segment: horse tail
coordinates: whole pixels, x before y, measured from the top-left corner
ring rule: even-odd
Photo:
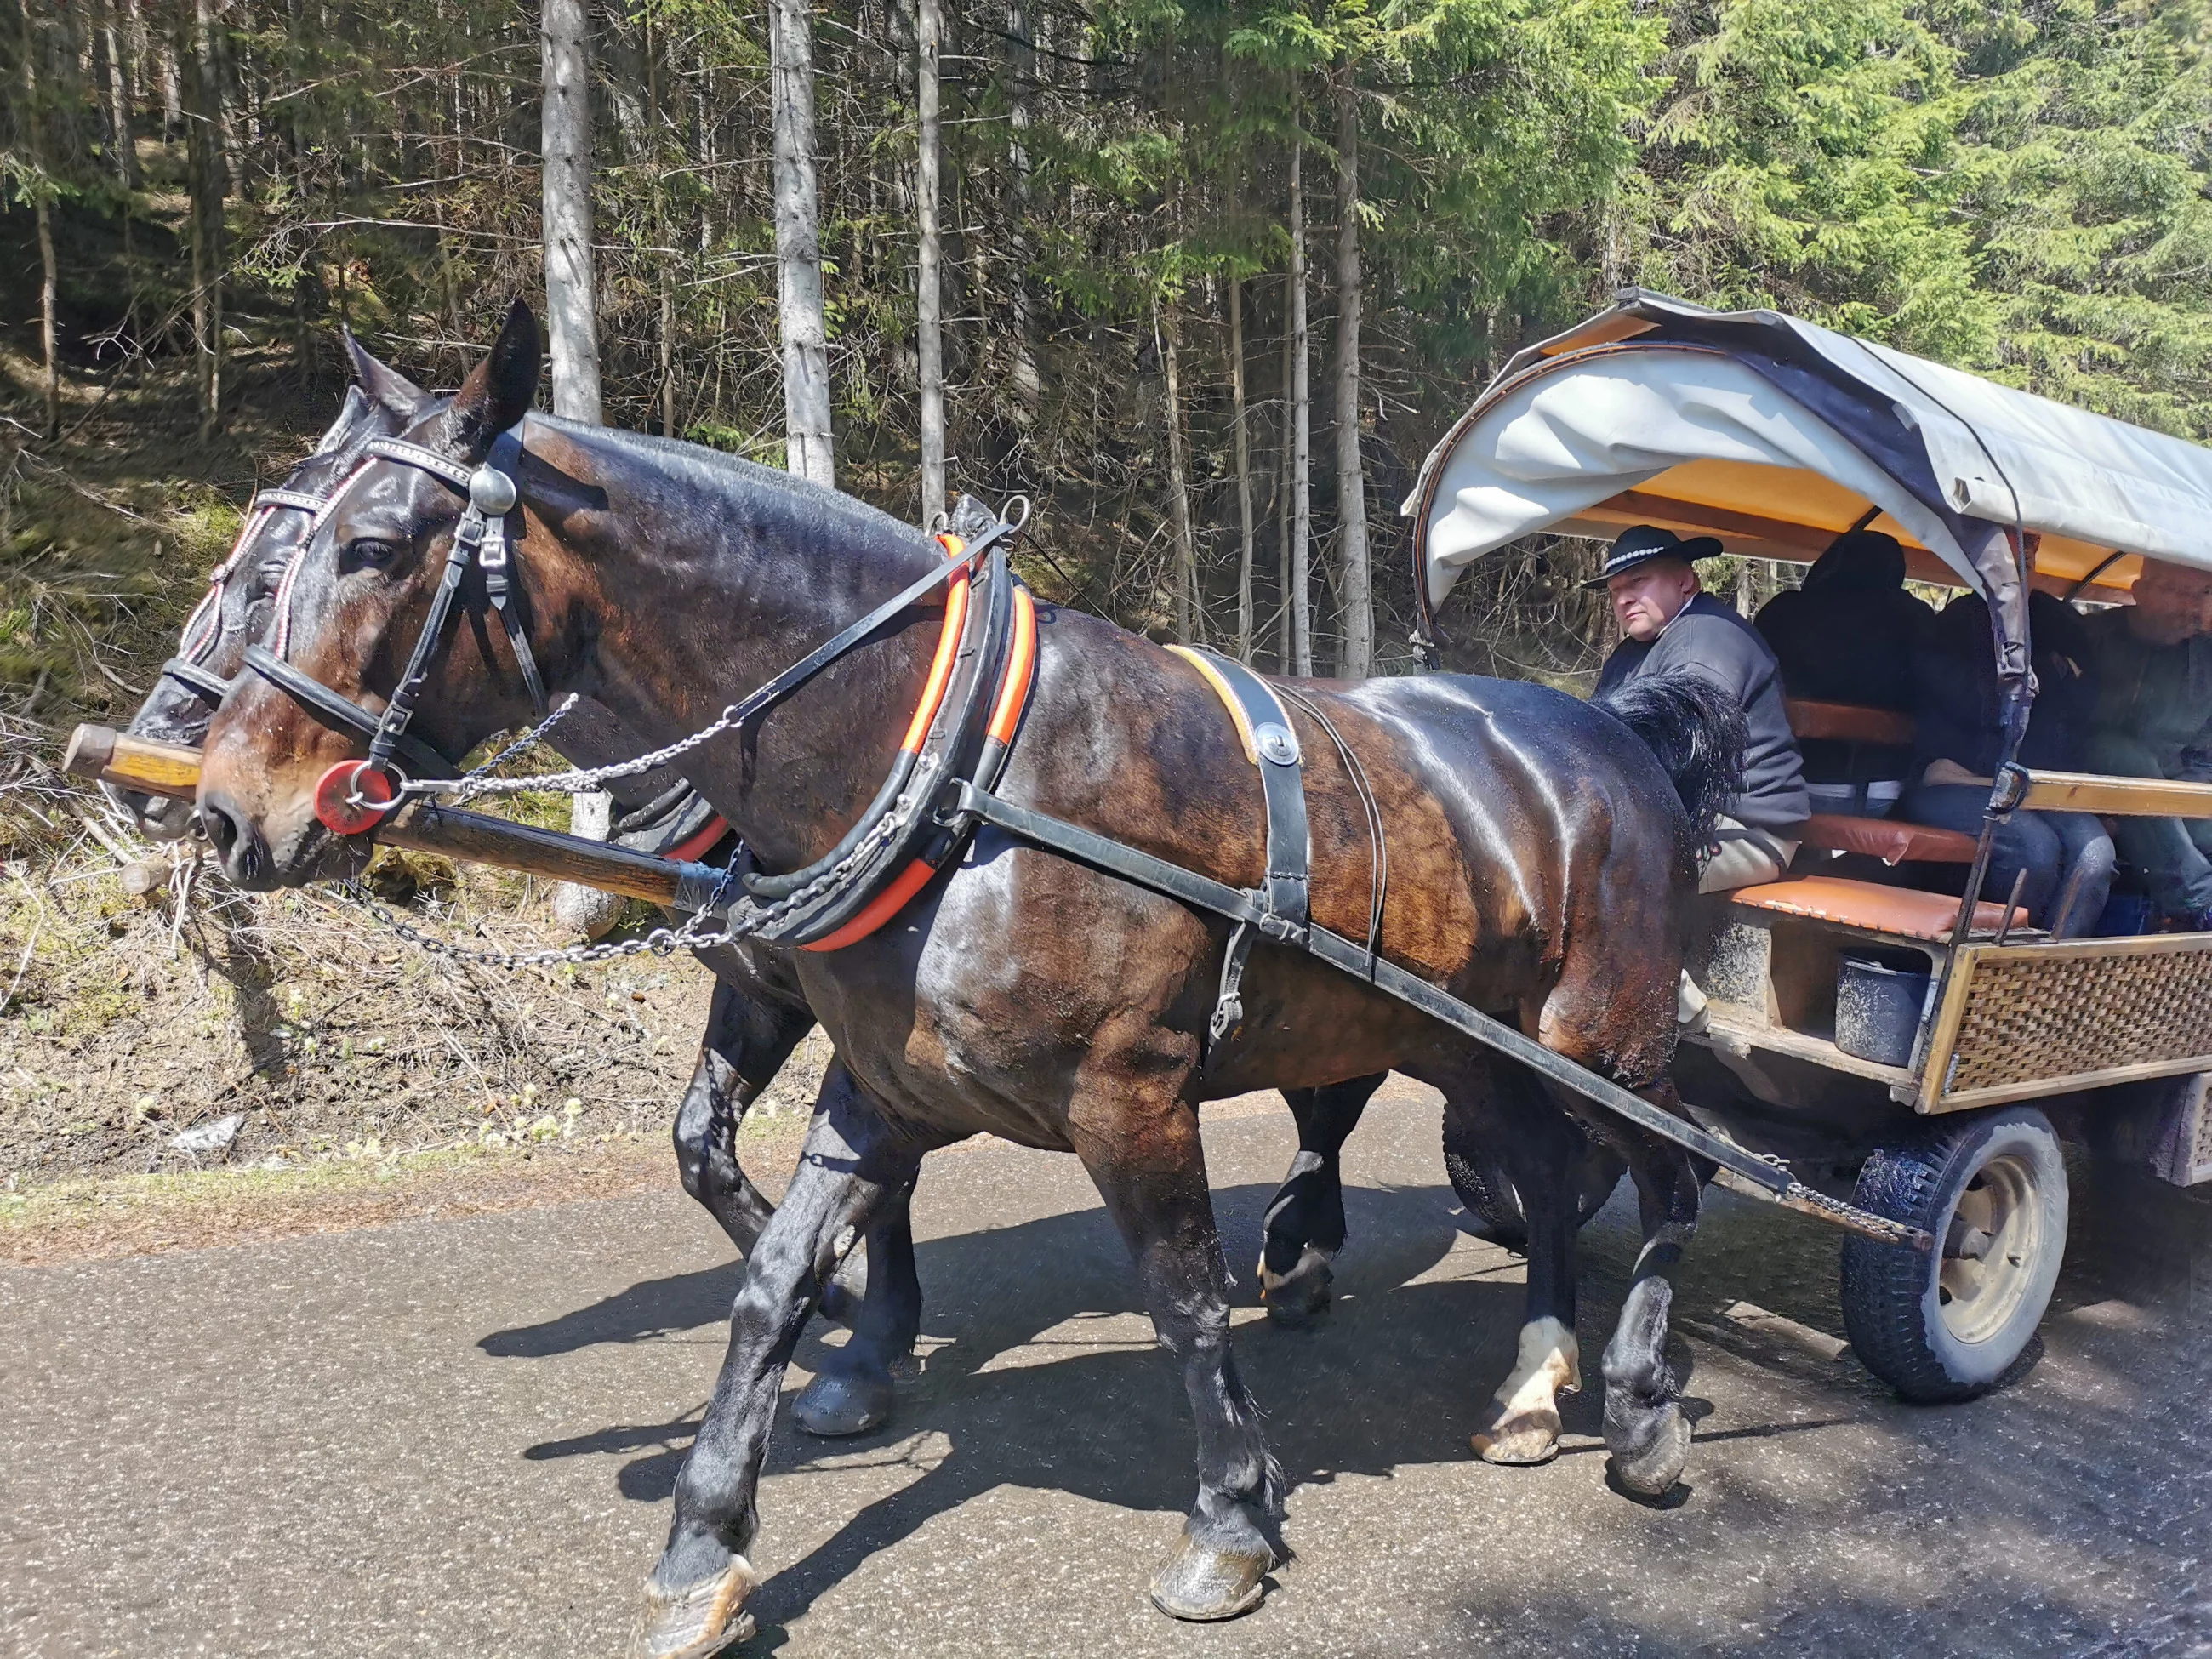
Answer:
[[[1595,701],[1636,733],[1650,749],[1670,779],[1690,819],[1696,848],[1708,851],[1713,844],[1717,822],[1730,799],[1742,788],[1744,753],[1749,734],[1740,700],[1711,678],[1692,670],[1677,669],[1628,679]]]

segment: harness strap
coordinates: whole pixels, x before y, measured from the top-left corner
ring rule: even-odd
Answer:
[[[1231,931],[1208,1033],[1207,1064],[1237,1030],[1244,1016],[1240,982],[1254,942],[1254,928],[1279,940],[1306,927],[1310,917],[1310,840],[1299,746],[1286,709],[1264,679],[1236,660],[1199,647],[1176,646],[1168,648],[1195,666],[1226,707],[1248,758],[1260,772],[1266,813],[1266,867],[1261,885],[1254,894],[1260,905],[1259,917],[1250,924],[1239,921]]]
[[[1894,1243],[1928,1250],[1933,1244],[1927,1232],[1826,1198],[1800,1183],[1786,1167],[1761,1158],[1666,1111],[1394,963],[1370,958],[1361,945],[1323,927],[1310,925],[1283,940],[1535,1071],[1607,1113],[1730,1171],[1766,1199]],[[1258,927],[1264,913],[1255,896],[1062,820],[1019,806],[972,784],[960,786],[957,809],[1048,851],[1236,922]]]
[[[319,512],[327,498],[315,494],[283,489],[270,489],[258,492],[252,501],[255,507],[288,507],[311,513]]]
[[[328,726],[372,739],[379,727],[379,717],[331,690],[258,643],[246,646],[243,665],[274,684]],[[395,750],[407,761],[412,775],[422,778],[445,778],[453,774],[453,764],[421,739],[402,732],[396,740]]]

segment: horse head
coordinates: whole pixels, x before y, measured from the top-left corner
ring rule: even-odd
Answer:
[[[266,633],[276,590],[313,525],[315,510],[309,502],[328,498],[360,459],[370,439],[397,434],[430,400],[428,393],[368,353],[348,331],[343,336],[353,374],[340,412],[313,450],[274,492],[263,492],[248,512],[231,551],[212,574],[207,594],[185,625],[176,652],[127,726],[129,734],[159,742],[196,747],[204,740],[216,707],[242,665],[246,647]],[[155,840],[174,840],[188,833],[193,818],[191,803],[103,786],[111,799],[135,817],[142,832]]]
[[[469,496],[437,472],[366,449],[295,551],[269,623],[270,657],[374,716],[387,708],[424,632]],[[357,730],[330,723],[263,672],[246,672],[208,726],[198,810],[230,878],[246,888],[264,888],[356,872],[368,855],[367,836],[333,835],[315,815],[315,787],[333,765],[367,755],[368,744]],[[482,570],[471,568],[428,649],[422,711],[408,734],[445,757],[456,757],[532,712],[511,646],[498,627],[487,627],[487,592]],[[463,477],[483,462],[496,439],[528,415],[542,365],[538,324],[527,307],[517,302],[492,349],[453,397],[422,405],[397,436]],[[526,570],[517,562],[515,604],[525,626],[547,635],[532,654],[558,672],[574,659],[553,636],[569,609],[563,586],[571,568],[544,514],[558,521],[575,500],[550,466],[532,455],[523,465],[528,499],[505,516],[509,537],[532,551]]]

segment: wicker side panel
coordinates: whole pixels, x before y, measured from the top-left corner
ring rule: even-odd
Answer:
[[[2212,1055],[2212,953],[2193,951],[2157,954],[2036,957],[1978,961],[1942,1092],[1944,1097]]]

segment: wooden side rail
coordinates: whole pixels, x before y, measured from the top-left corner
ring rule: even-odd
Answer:
[[[374,833],[381,843],[506,868],[552,880],[576,883],[665,905],[674,904],[683,877],[701,867],[485,815],[417,800],[398,811]],[[200,755],[198,750],[146,741],[99,726],[79,726],[64,755],[64,769],[143,793],[191,799],[198,792]]]
[[[2212,820],[2212,784],[2050,771],[2032,771],[2022,805],[2030,810],[2077,811],[2105,816],[2149,816]]]

